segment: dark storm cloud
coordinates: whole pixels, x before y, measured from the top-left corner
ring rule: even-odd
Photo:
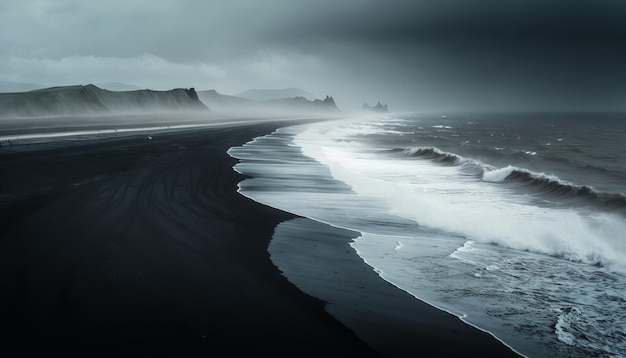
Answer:
[[[443,0],[438,2],[408,1],[383,2],[379,1],[363,1],[360,6],[332,8],[327,12],[300,17],[274,28],[273,37],[282,38],[294,45],[306,45],[310,40],[365,43],[371,46],[382,44],[394,44],[410,46],[433,42],[444,45],[471,42],[490,44],[510,44],[514,41],[528,45],[557,44],[561,43],[576,44],[622,45],[626,34],[626,1],[530,1],[526,0],[492,1]]]
[[[445,106],[444,102],[451,100],[464,106],[488,107],[490,101],[496,100],[505,107],[546,108],[552,109],[582,107],[601,109],[605,106],[621,105],[626,99],[626,72],[623,65],[626,61],[626,2],[554,1],[535,2],[523,1],[444,1],[435,3],[413,2],[402,2],[401,6],[386,7],[374,2],[353,12],[354,16],[341,18],[336,14],[320,24],[313,20],[300,22],[300,31],[285,32],[285,41],[304,50],[310,50],[312,46],[323,46],[330,41],[340,45],[332,47],[335,54],[344,47],[351,52],[359,54],[353,66],[344,66],[348,70],[360,70],[363,62],[371,65],[366,72],[371,76],[392,78],[397,84],[412,80],[425,102],[441,102],[436,106]]]
[[[353,105],[380,99],[397,108],[431,109],[442,108],[499,109],[626,109],[626,1],[518,1],[469,0],[411,1],[352,0],[336,1],[247,0],[229,1],[120,1],[92,2],[65,0],[49,1],[24,1],[8,0],[0,4],[0,45],[4,50],[0,57],[0,79],[37,81],[36,76],[48,82],[91,80],[129,81],[156,87],[191,84],[234,92],[249,87],[304,87],[319,95],[334,94],[346,103]]]

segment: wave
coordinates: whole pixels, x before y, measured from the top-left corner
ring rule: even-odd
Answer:
[[[569,283],[566,279],[579,277],[571,274],[587,267],[593,272],[599,271],[611,273],[601,277],[615,278],[611,272],[625,273],[624,246],[621,239],[626,228],[623,218],[607,214],[582,215],[574,210],[537,208],[503,196],[502,186],[481,181],[482,171],[460,182],[454,174],[470,165],[478,166],[480,162],[434,148],[402,148],[379,150],[346,141],[339,142],[331,135],[322,132],[328,125],[317,124],[300,129],[285,129],[268,136],[271,140],[255,140],[240,151],[229,149],[229,154],[239,158],[244,165],[238,164],[243,173],[255,177],[255,185],[240,183],[240,192],[262,203],[333,225],[361,232],[363,237],[352,246],[363,259],[394,285],[437,307],[458,313],[479,327],[487,327],[506,342],[514,343],[518,327],[530,330],[541,342],[548,331],[536,327],[547,327],[560,336],[573,339],[579,345],[578,322],[562,322],[555,328],[554,302],[598,301],[581,294],[600,286],[603,292],[622,292],[620,284],[607,285],[590,280]],[[504,303],[499,312],[519,311],[514,327],[510,322],[500,322],[501,314],[474,312],[477,295],[489,296],[479,310],[496,302]],[[591,309],[587,326],[603,326],[612,312],[620,312],[618,303],[596,314]],[[346,184],[349,189],[338,192],[334,200],[323,193],[335,180]],[[411,220],[418,225],[390,224],[388,213]],[[268,158],[281,159],[290,150],[288,165],[269,165]],[[609,322],[608,329],[596,330],[600,342],[607,342],[602,334],[619,325]],[[465,274],[446,275],[446,280],[436,281],[448,267],[457,274],[461,268]],[[453,161],[459,168],[448,165],[433,165],[432,159]],[[553,295],[546,294],[537,287],[554,287]],[[533,255],[519,254],[522,250],[543,255],[535,260]],[[593,266],[569,265],[566,260],[586,263]],[[501,170],[499,179],[505,181],[509,173]],[[412,187],[409,182],[414,179],[424,179]],[[373,197],[384,198],[380,201],[360,200]],[[508,254],[520,260],[506,261]],[[255,168],[244,164],[259,161]],[[493,172],[499,168],[482,165]],[[313,193],[307,184],[311,184],[317,189]],[[308,180],[303,180],[303,173],[307,173]],[[551,260],[553,256],[564,260]]]
[[[430,160],[435,163],[447,166],[462,166],[468,173],[475,175],[482,175],[485,169],[496,169],[477,160],[466,158],[456,154],[442,151],[435,147],[409,147],[407,148],[394,148],[385,152],[392,153],[400,153],[406,156],[421,159]]]
[[[455,154],[443,152],[437,148],[433,147],[410,147],[412,148],[398,149],[406,155],[414,157],[418,157],[424,159],[429,159],[435,162],[448,165],[456,165],[463,164],[467,162],[464,158]]]
[[[466,156],[440,150],[430,143],[421,147],[415,146],[416,139],[380,140],[379,136],[351,139],[352,126],[340,133],[325,130],[341,126],[334,123],[309,126],[295,133],[293,145],[300,148],[302,154],[327,167],[332,177],[348,185],[355,195],[332,203],[318,195],[308,198],[304,205],[333,208],[318,211],[329,222],[361,232],[363,236],[353,246],[368,264],[383,272],[389,281],[428,302],[441,305],[455,297],[451,312],[464,312],[481,327],[493,327],[494,333],[513,344],[521,328],[534,335],[525,342],[517,341],[524,347],[530,341],[545,342],[549,334],[580,347],[590,341],[622,348],[622,341],[610,342],[605,338],[620,326],[620,315],[614,322],[606,319],[619,311],[619,305],[601,305],[589,292],[623,292],[622,276],[626,271],[626,249],[622,239],[626,226],[623,216],[589,210],[564,203],[553,206],[538,205],[538,198],[528,193],[533,183],[515,182],[513,171],[519,170],[566,185],[560,178],[515,167],[502,168],[508,162],[485,161],[498,167],[479,162],[476,158],[494,158],[488,154],[469,147],[472,154],[462,151]],[[390,235],[384,219],[347,223],[337,214],[346,209],[351,216],[376,218],[382,212],[414,221],[418,226],[397,226],[397,234]],[[561,316],[569,306],[586,307],[602,306],[601,311],[591,309],[581,320]],[[478,309],[494,307],[491,303],[505,302],[498,311],[488,310],[483,316],[470,310],[482,298],[488,299]],[[360,205],[347,208],[355,198],[383,198],[382,205]],[[455,274],[462,271],[463,275],[449,275],[434,287],[428,285],[437,281],[447,264]],[[510,311],[516,311],[515,323],[498,321]],[[384,229],[382,234],[372,235],[373,228]],[[596,277],[606,277],[606,282],[595,282]],[[468,175],[468,166],[476,169]],[[597,328],[591,336],[589,327]],[[533,163],[519,166],[530,168]],[[296,196],[293,191],[284,196]],[[517,191],[524,195],[510,195]]]
[[[537,172],[509,165],[508,167],[499,168],[452,153],[442,151],[435,147],[410,147],[406,148],[395,148],[390,151],[396,153],[401,153],[407,156],[429,160],[435,163],[448,166],[464,166],[480,177],[482,181],[494,183],[516,183],[535,194],[544,195],[553,197],[582,205],[599,205],[612,210],[626,210],[626,196],[619,193],[610,193],[597,191],[590,186],[573,184],[560,179],[556,176]]]
[[[620,239],[626,228],[622,213],[579,211],[567,202],[548,207],[535,205],[537,200],[524,195],[512,196],[509,188],[481,180],[486,171],[493,172],[499,168],[457,154],[443,151],[433,146],[410,146],[372,150],[371,146],[337,140],[351,138],[342,136],[354,127],[343,128],[340,134],[330,132],[328,122],[295,128],[289,132],[293,135],[292,146],[299,149],[298,154],[311,158],[325,167],[332,178],[347,185],[354,196],[331,199],[316,195],[308,195],[298,204],[299,216],[307,210],[307,217],[357,231],[375,233],[394,231],[401,234],[406,226],[395,224],[396,220],[408,220],[423,228],[447,233],[466,240],[496,245],[507,248],[532,252],[603,267],[611,271],[626,272],[625,249]],[[294,188],[286,195],[272,196],[272,200],[293,201]],[[510,172],[494,172],[491,179],[505,181]],[[360,133],[362,127],[355,126]],[[282,210],[291,211],[283,206]]]
[[[622,180],[626,179],[626,173],[623,169],[619,169],[614,167],[610,168],[604,165],[603,164],[603,160],[605,164],[607,160],[614,161],[614,159],[609,156],[600,159],[596,158],[592,158],[584,161],[578,160],[576,156],[571,157],[567,156],[561,157],[557,156],[543,155],[543,159],[559,164],[564,164],[570,166],[572,166],[584,171],[594,171],[603,175],[612,177],[616,177]],[[576,148],[576,153],[584,155],[594,156],[593,155]]]
[[[555,176],[542,173],[538,173],[508,165],[510,166],[493,170],[485,170],[482,180],[489,182],[506,182],[519,183],[528,189],[538,194],[548,195],[564,199],[577,200],[583,203],[590,203],[603,205],[613,209],[626,209],[626,196],[621,194],[600,192],[593,189],[592,187],[584,185],[581,186],[566,182]]]

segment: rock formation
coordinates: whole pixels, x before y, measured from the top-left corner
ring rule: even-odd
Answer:
[[[382,105],[379,100],[379,102],[374,107],[370,106],[366,103],[363,104],[362,109],[368,111],[381,113],[385,113],[389,112],[387,105],[388,104]]]
[[[214,90],[209,90],[197,92],[199,97],[206,105],[215,110],[227,114],[233,114],[294,115],[319,114],[330,114],[340,112],[332,96],[327,96],[322,100],[318,99],[310,100],[302,96],[297,96],[263,101],[259,101],[241,97],[221,94]]]
[[[187,89],[175,89],[167,91],[140,90],[119,92],[105,90],[92,85],[79,85],[77,86],[55,87],[19,93],[0,93],[0,117],[30,117],[53,116],[71,116],[101,114],[117,114],[190,111],[208,111],[207,107],[200,101],[196,92],[193,88]]]

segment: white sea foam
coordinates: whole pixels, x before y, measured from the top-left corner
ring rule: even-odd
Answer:
[[[574,345],[576,341],[575,336],[569,331],[571,326],[574,321],[578,321],[580,314],[580,310],[577,306],[566,312],[561,311],[563,310],[559,310],[559,315],[557,321],[555,325],[555,332],[559,340],[569,345]]]
[[[465,242],[464,241],[463,246],[459,247],[453,252],[449,255],[450,257],[463,261],[471,263],[474,263],[470,260],[467,260],[463,255],[464,252],[468,252],[472,250],[475,242],[471,240],[469,240]]]
[[[512,174],[512,172],[518,169],[510,165],[506,167],[484,172],[482,177],[483,181],[496,183],[505,181],[508,176]]]
[[[487,165],[483,165],[483,173],[482,180],[486,182],[498,183],[503,182],[514,172],[523,173],[527,175],[532,178],[549,181],[563,185],[575,186],[573,184],[563,180],[556,176],[541,172],[539,173],[516,167],[511,165],[501,168],[494,168]]]
[[[419,224],[464,236],[472,240],[562,257],[571,260],[594,264],[603,264],[622,271],[626,265],[626,248],[617,232],[626,232],[626,222],[620,218],[607,214],[590,215],[567,209],[550,209],[533,206],[526,196],[515,195],[503,188],[491,186],[463,175],[458,167],[441,167],[426,161],[395,160],[359,152],[357,144],[333,139],[324,124],[310,126],[296,137],[295,143],[301,147],[304,154],[317,160],[330,168],[333,177],[351,186],[359,195],[380,198],[386,201],[392,213],[414,220]],[[484,182],[501,182],[519,167],[508,166],[504,168],[484,172],[483,177]],[[558,178],[538,173],[542,176],[558,181]],[[344,134],[351,130],[344,128]]]

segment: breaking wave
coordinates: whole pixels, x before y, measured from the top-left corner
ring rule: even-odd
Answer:
[[[626,196],[619,193],[610,193],[597,191],[590,186],[573,184],[562,180],[556,176],[544,173],[539,173],[510,165],[502,168],[497,168],[479,161],[463,157],[459,155],[442,151],[434,147],[411,147],[407,148],[394,148],[392,152],[400,152],[407,156],[431,161],[445,166],[462,166],[473,169],[473,173],[479,175],[483,181],[494,183],[517,183],[534,194],[544,195],[568,201],[568,204],[587,205],[599,205],[609,210],[626,211]]]
[[[537,173],[524,169],[511,166],[493,170],[486,170],[483,175],[483,180],[490,182],[509,182],[522,184],[530,190],[536,193],[558,197],[577,201],[581,204],[600,204],[613,209],[626,209],[626,196],[621,194],[613,193],[598,192],[591,187],[584,185],[580,186],[566,182],[555,176],[542,173]]]

